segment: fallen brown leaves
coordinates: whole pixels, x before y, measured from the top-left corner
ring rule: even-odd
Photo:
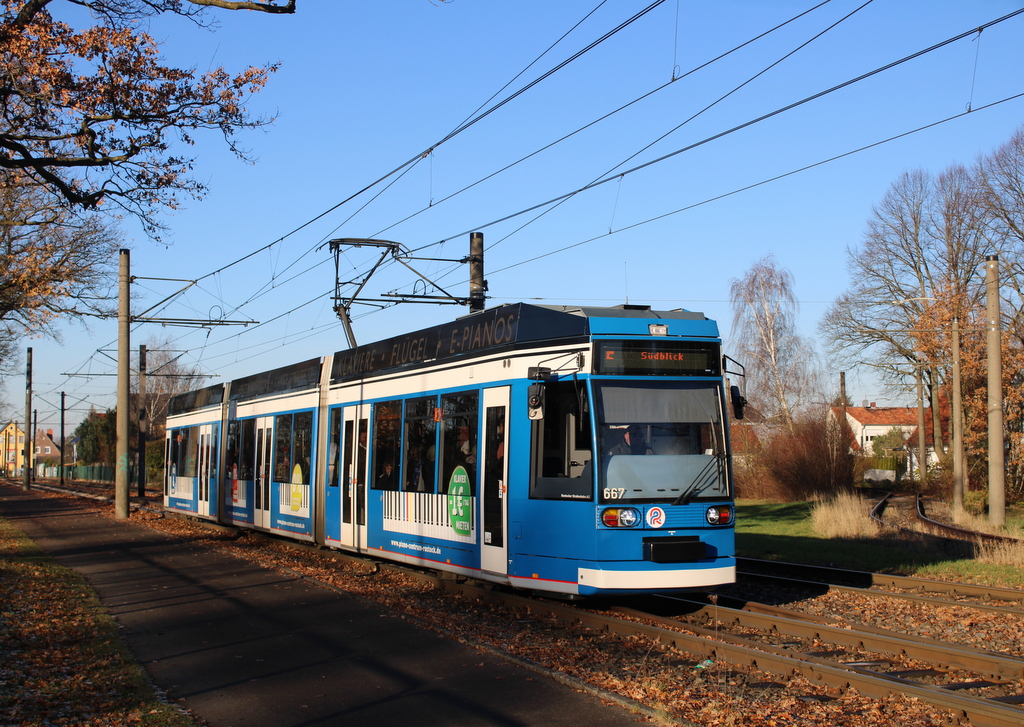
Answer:
[[[54,727],[86,725],[93,727],[136,725],[182,727],[198,724],[170,706],[160,702],[117,633],[117,628],[84,580],[72,571],[56,565],[24,536],[4,521],[0,521],[0,724],[24,727]]]
[[[234,540],[177,519],[147,521],[151,526],[232,551],[267,566],[304,576],[381,604],[466,643],[485,646],[575,678],[606,691],[630,699],[647,708],[651,721],[729,727],[887,727],[933,727],[949,723],[949,715],[915,699],[895,694],[881,700],[860,695],[854,689],[841,692],[798,677],[780,677],[714,662],[648,640],[596,631],[534,614],[476,601],[432,588],[424,583],[387,570],[375,571],[373,566],[340,561],[323,553],[299,552],[286,545],[257,536]]]
[[[631,699],[646,709],[650,721],[725,727],[930,727],[949,724],[951,716],[912,698],[894,695],[880,700],[858,694],[855,690],[837,691],[799,677],[774,676],[705,659],[643,639],[615,635],[438,591],[424,583],[366,564],[340,561],[324,553],[303,552],[262,537],[237,538],[182,521],[136,511],[130,519],[179,536],[198,546],[223,548],[271,568],[298,574],[374,602],[465,643],[499,651],[575,678],[607,692]],[[42,604],[33,609],[69,622],[68,632],[54,647],[54,657],[34,660],[37,672],[8,675],[10,645],[0,639],[0,706],[7,710],[8,681],[15,678],[19,712],[9,724],[44,725],[163,725],[130,704],[117,702],[101,675],[85,676],[88,665],[72,651],[82,648],[74,640],[92,636],[68,605],[52,602],[75,600],[78,596],[44,593],[45,587],[25,592],[18,573],[9,578],[5,569],[0,576],[0,634],[7,632],[9,621],[26,617],[7,610],[13,599]],[[30,708],[43,709],[31,693],[39,685],[61,685],[68,674],[79,675],[79,691],[96,690],[89,706],[79,706],[78,721],[62,718],[55,710],[34,721],[20,719]],[[38,627],[29,630],[42,642],[55,638]],[[47,667],[54,671],[63,658],[69,665],[58,673],[45,674]],[[51,687],[50,695],[68,702],[68,695]],[[22,640],[15,650],[24,652],[30,643]]]

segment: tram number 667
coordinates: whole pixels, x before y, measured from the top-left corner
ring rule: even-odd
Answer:
[[[612,500],[621,499],[625,496],[626,488],[604,488],[603,493],[604,500]]]

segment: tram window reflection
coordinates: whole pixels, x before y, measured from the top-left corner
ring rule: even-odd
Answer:
[[[436,423],[434,419],[434,412],[437,405],[436,396],[407,400],[405,416],[405,445],[403,465],[404,480],[403,490],[419,492],[433,492],[436,468]]]
[[[443,422],[441,436],[442,462],[438,493],[447,493],[458,468],[462,467],[468,476],[471,496],[475,493],[477,479],[478,421],[478,392],[468,392],[441,396],[441,403]]]
[[[241,421],[239,447],[240,451],[238,475],[240,480],[252,480],[253,476],[255,457],[255,420],[250,418]]]
[[[400,443],[402,404],[401,400],[378,402],[374,408],[374,427],[372,443],[373,465],[372,488],[382,490],[399,490],[398,458]]]

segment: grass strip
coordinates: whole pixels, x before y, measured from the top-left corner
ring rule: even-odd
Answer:
[[[18,529],[0,517],[0,724],[27,727],[86,725],[93,727],[140,725],[146,727],[194,727],[198,723],[177,708],[163,701],[118,634],[118,627],[85,579],[73,570],[59,565]]]
[[[737,554],[744,557],[793,562],[937,579],[970,582],[978,584],[1020,589],[1024,588],[1024,560],[1006,563],[986,562],[984,558],[952,556],[892,533],[880,532],[875,537],[829,537],[816,533],[812,525],[812,502],[785,503],[745,500],[736,500],[736,536]]]

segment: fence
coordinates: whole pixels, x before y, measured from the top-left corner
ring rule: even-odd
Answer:
[[[115,483],[115,468],[111,465],[97,464],[99,465],[69,465],[64,467],[64,477],[68,480],[78,480],[94,482]],[[36,470],[37,477],[60,479],[60,468],[56,466],[37,465]],[[137,482],[136,468],[131,466],[129,476],[129,482]]]

